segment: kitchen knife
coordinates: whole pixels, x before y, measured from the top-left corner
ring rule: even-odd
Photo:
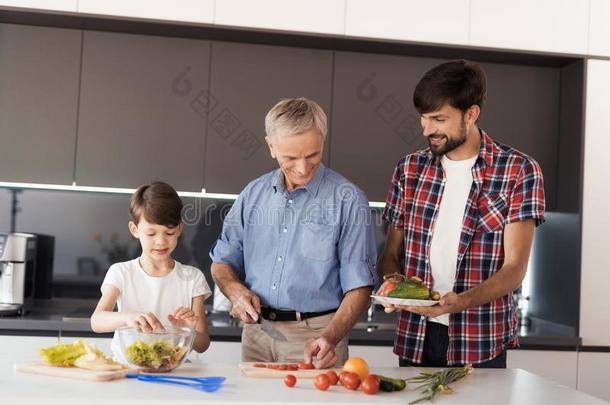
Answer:
[[[283,334],[275,329],[272,322],[266,319],[259,315],[257,323],[261,325],[261,330],[264,332],[270,337],[275,340],[286,342],[287,338]]]

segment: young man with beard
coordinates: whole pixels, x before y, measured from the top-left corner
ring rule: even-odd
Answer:
[[[486,92],[486,78],[483,69],[476,63],[461,60],[444,63],[428,71],[416,86],[413,98],[429,148],[408,155],[397,163],[389,190],[383,217],[390,223],[384,251],[379,261],[378,268],[381,276],[397,272],[421,278],[427,286],[441,293],[439,304],[431,307],[409,306],[389,306],[386,311],[401,310],[394,350],[401,366],[457,366],[470,363],[480,367],[506,367],[506,349],[518,345],[518,318],[512,294],[520,285],[526,273],[535,227],[544,222],[545,201],[541,168],[534,159],[508,146],[499,143],[477,125]]]

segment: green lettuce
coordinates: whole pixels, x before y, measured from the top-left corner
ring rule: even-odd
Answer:
[[[176,348],[173,342],[164,340],[156,340],[156,341],[149,343],[142,341],[137,341],[126,348],[126,356],[129,362],[138,366],[156,369],[167,366],[172,360],[172,358],[176,352]]]
[[[87,352],[86,342],[80,340],[70,344],[64,344],[60,343],[50,347],[39,349],[39,352],[45,362],[50,365],[68,367],[74,366],[76,360]]]

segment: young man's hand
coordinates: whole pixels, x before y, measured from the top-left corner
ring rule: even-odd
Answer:
[[[428,318],[434,318],[444,314],[461,312],[468,308],[468,303],[466,298],[453,292],[450,292],[441,297],[438,305],[430,306],[414,306],[390,305],[386,307],[386,312],[391,312],[395,310],[403,310],[422,315]]]
[[[172,314],[168,314],[168,319],[174,327],[185,327],[191,329],[195,329],[197,322],[199,318],[191,308],[185,307],[180,307]]]
[[[161,323],[153,313],[133,312],[124,312],[125,320],[125,324],[130,327],[132,327],[139,331],[150,333],[156,330],[165,331],[165,329]]]

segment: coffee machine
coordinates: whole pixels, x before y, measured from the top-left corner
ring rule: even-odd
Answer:
[[[23,314],[29,310],[33,303],[34,295],[37,239],[35,235],[23,233],[14,233],[4,234],[0,233],[0,316]]]

